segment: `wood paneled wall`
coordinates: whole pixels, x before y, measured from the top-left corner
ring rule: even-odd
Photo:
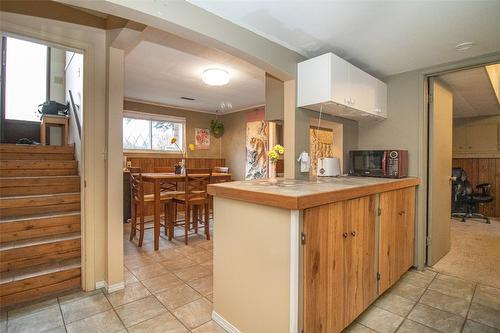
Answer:
[[[484,205],[480,208],[480,212],[488,216],[495,217],[500,217],[500,158],[453,158],[453,167],[460,167],[464,169],[467,174],[468,178],[475,190],[475,186],[482,183],[491,183],[491,193],[494,198],[493,202]]]

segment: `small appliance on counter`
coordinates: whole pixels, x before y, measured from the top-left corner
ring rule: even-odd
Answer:
[[[403,178],[408,176],[408,150],[356,150],[349,152],[349,175],[356,176],[362,176],[388,178]]]
[[[317,168],[317,176],[322,177],[335,177],[340,176],[340,163],[338,158],[334,157],[327,157],[323,158],[323,157],[318,159]]]

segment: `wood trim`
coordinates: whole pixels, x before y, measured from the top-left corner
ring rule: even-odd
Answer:
[[[299,209],[304,209],[335,202],[342,201],[364,196],[420,185],[420,179],[416,178],[405,178],[399,180],[380,184],[363,186],[315,194],[303,196],[290,196],[252,191],[241,188],[235,188],[224,186],[224,184],[212,184],[208,186],[208,194],[221,197],[280,208],[295,210]]]

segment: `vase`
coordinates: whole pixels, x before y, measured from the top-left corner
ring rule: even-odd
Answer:
[[[271,162],[270,165],[269,173],[268,178],[269,183],[274,184],[276,184],[278,181],[276,177],[276,162]]]

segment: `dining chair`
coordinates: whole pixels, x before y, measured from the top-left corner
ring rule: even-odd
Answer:
[[[171,182],[162,182],[160,185],[160,192],[164,195],[172,196],[180,195],[184,194],[184,191],[180,191],[179,189],[179,185],[177,181],[173,181]],[[174,174],[175,172],[175,167],[155,167],[154,170],[155,173],[170,173]],[[174,209],[173,215],[174,213],[174,221],[177,221],[178,213],[177,205],[172,205],[174,206],[173,211]]]
[[[139,232],[139,237],[138,246],[141,247],[143,243],[145,230],[155,228],[153,227],[145,228],[145,205],[148,203],[154,203],[154,194],[144,194],[144,183],[142,179],[142,174],[140,168],[133,167],[129,168],[130,172],[131,209],[131,228],[129,241],[132,241],[138,230]],[[160,200],[164,208],[164,223],[160,223],[160,228],[162,225],[165,229],[165,234],[168,235],[168,227],[169,223],[173,218],[172,216],[168,216],[172,209],[168,206],[172,206],[172,196],[165,194],[160,194]],[[139,225],[137,225],[137,215],[139,212]]]
[[[207,192],[207,185],[209,184],[212,177],[212,169],[194,169],[188,168],[185,170],[184,193],[180,196],[176,196],[172,199],[175,204],[180,204],[184,206],[185,217],[184,222],[184,230],[185,244],[188,245],[188,235],[190,228],[192,217],[192,224],[196,234],[198,231],[198,222],[201,222],[200,214],[203,209],[204,213],[204,229],[207,241],[210,239],[209,222],[209,196]],[[170,221],[170,226],[169,238],[170,240],[174,233],[174,221]]]

